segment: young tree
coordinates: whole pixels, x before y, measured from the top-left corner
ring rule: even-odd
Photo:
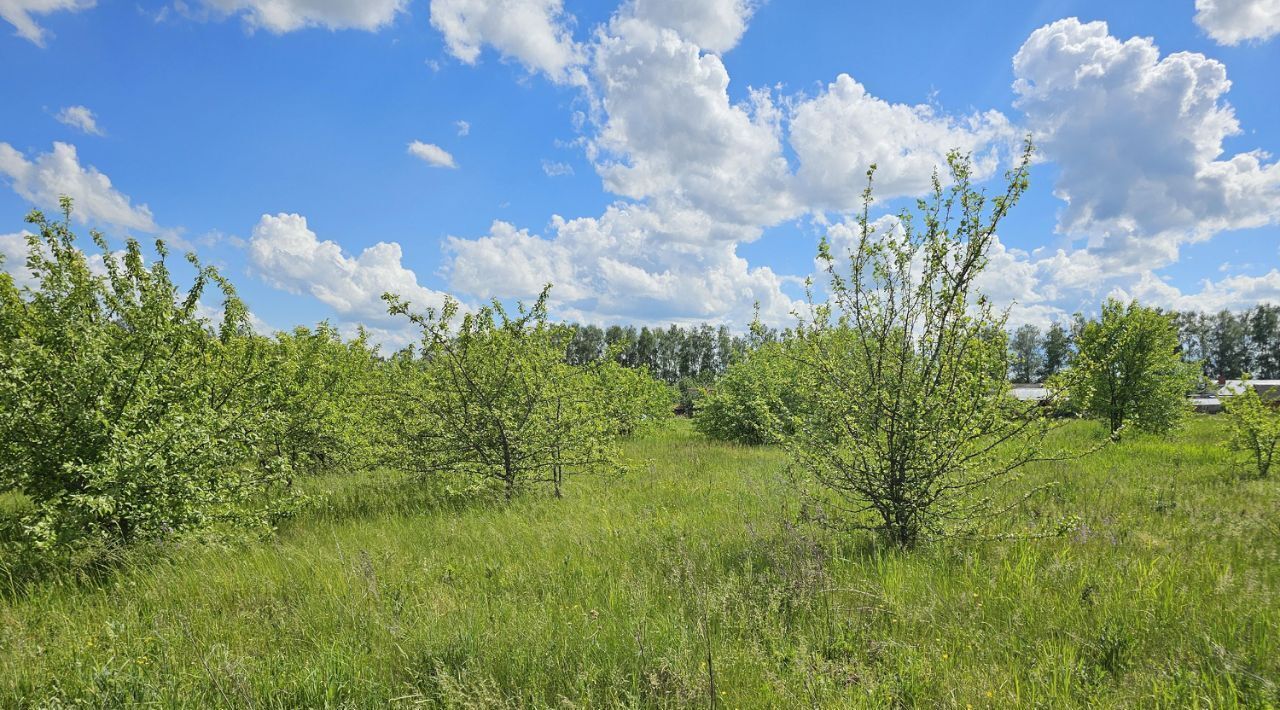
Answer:
[[[669,386],[652,377],[646,368],[629,368],[619,365],[616,361],[606,360],[589,369],[587,373],[594,381],[596,392],[592,395],[603,409],[605,417],[617,435],[627,436],[656,427],[672,419],[675,391]]]
[[[1033,383],[1037,381],[1045,358],[1042,352],[1041,337],[1039,329],[1035,325],[1026,324],[1017,328],[1009,345],[1011,360],[1011,376],[1016,383]]]
[[[1098,320],[1086,322],[1077,338],[1077,353],[1070,368],[1055,386],[1066,391],[1072,406],[1085,415],[1106,420],[1113,435],[1126,426],[1149,432],[1164,433],[1176,428],[1189,410],[1186,397],[1198,385],[1200,366],[1185,362],[1179,356],[1179,336],[1172,317],[1134,302],[1127,305],[1109,298]]]
[[[272,364],[260,339],[250,336],[246,311],[231,286],[214,270],[189,257],[197,275],[185,293],[171,279],[164,242],[156,242],[156,258],[148,264],[138,243],[129,239],[122,257],[111,251],[102,234],[93,233],[105,275],[96,275],[70,228],[71,200],[63,199],[63,221],[53,223],[36,211],[27,218],[39,231],[28,238],[28,267],[36,283],[20,291],[6,278],[0,288],[0,482],[0,490],[17,490],[34,506],[23,522],[25,543],[49,553],[203,530],[220,523],[249,527],[268,526],[280,510],[274,491],[287,473],[287,463],[265,451],[260,438],[265,415],[261,394]],[[223,320],[217,332],[198,313],[199,302],[211,282],[223,292]]]
[[[1280,449],[1280,409],[1275,401],[1266,404],[1246,377],[1240,390],[1225,398],[1224,403],[1230,429],[1229,448],[1249,461],[1259,477],[1267,477]]]
[[[839,267],[826,240],[818,253],[827,268],[829,301],[811,306],[812,317],[799,325],[792,348],[799,367],[796,385],[806,398],[793,434],[784,439],[795,469],[809,482],[823,517],[839,527],[877,530],[894,545],[909,547],[924,539],[957,532],[977,532],[982,522],[1006,509],[994,503],[987,489],[994,484],[1006,485],[1029,462],[1058,457],[1045,451],[1044,438],[1055,423],[1042,408],[1016,401],[1007,391],[1008,355],[1003,316],[975,289],[974,280],[986,265],[997,225],[1026,189],[1030,144],[1019,163],[1008,175],[1008,190],[991,200],[971,186],[972,170],[967,156],[949,155],[950,186],[944,189],[935,175],[933,199],[920,202],[917,213],[901,212],[896,230],[878,231],[869,216],[872,193],[868,187],[846,271]]]
[[[803,402],[797,387],[797,364],[785,351],[783,342],[767,343],[754,350],[743,360],[732,365],[709,387],[707,396],[701,401],[693,420],[694,427],[709,438],[752,445],[780,443],[786,435],[794,432],[790,427]]]
[[[1065,327],[1059,322],[1055,322],[1046,333],[1043,348],[1044,356],[1039,375],[1039,381],[1043,382],[1055,375],[1066,367],[1072,355],[1071,337]]]
[[[379,361],[376,349],[370,346],[363,331],[353,341],[343,342],[337,330],[325,322],[313,329],[299,327],[288,333],[277,333],[273,342],[265,344],[273,364],[263,401],[268,420],[263,427],[266,449],[287,461],[292,472],[313,473],[338,469],[357,470],[377,463],[380,438],[376,417],[370,406],[378,375]]]
[[[619,468],[615,442],[617,430],[600,403],[596,383],[585,370],[563,361],[573,328],[549,324],[546,315],[547,287],[531,307],[520,306],[518,315],[512,318],[498,302],[465,315],[455,324],[460,305],[448,299],[441,309],[417,313],[393,293],[384,295],[391,314],[405,316],[423,331],[419,358],[399,359],[389,423],[404,449],[404,460],[411,469],[427,475],[454,475],[465,482],[496,481],[508,498],[533,483],[550,483],[558,497],[568,471],[603,472]]]

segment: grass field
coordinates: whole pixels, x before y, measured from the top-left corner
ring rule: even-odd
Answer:
[[[1044,540],[936,543],[909,553],[883,550],[861,536],[839,539],[797,523],[800,502],[786,483],[781,452],[707,443],[684,423],[627,444],[632,470],[622,479],[573,479],[563,501],[535,494],[508,504],[457,505],[430,498],[393,473],[319,481],[326,501],[293,521],[269,544],[157,550],[94,582],[55,581],[0,601],[0,707],[115,706],[136,701],[162,706],[365,707],[428,705],[491,707],[710,706],[713,688],[718,707],[1047,706],[1280,706],[1280,481],[1236,480],[1221,448],[1221,421],[1200,417],[1171,439],[1133,437],[1084,461],[1037,467],[1020,486],[1055,479],[1063,484],[1008,523],[1012,530],[1073,513],[1083,520],[1074,535]],[[1099,433],[1080,423],[1064,433],[1084,445]]]

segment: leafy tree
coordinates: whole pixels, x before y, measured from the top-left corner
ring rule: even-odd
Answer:
[[[449,299],[440,309],[417,313],[394,294],[385,294],[391,314],[405,316],[423,331],[419,357],[398,359],[389,426],[402,446],[404,465],[425,475],[451,475],[465,486],[486,480],[499,484],[506,498],[535,483],[550,483],[558,497],[568,471],[605,472],[619,468],[615,441],[618,428],[601,405],[596,382],[585,369],[565,363],[564,354],[574,329],[548,323],[546,312],[547,288],[529,309],[522,305],[514,318],[496,301],[456,321],[460,305]]]
[[[53,222],[37,211],[27,217],[40,233],[28,237],[28,265],[36,284],[19,291],[7,277],[0,286],[0,490],[16,490],[32,503],[22,522],[24,544],[48,554],[207,529],[220,523],[265,529],[281,512],[283,499],[272,494],[287,472],[287,461],[267,455],[262,446],[263,404],[259,397],[272,365],[260,340],[249,336],[246,311],[228,282],[189,256],[196,273],[192,286],[182,293],[169,275],[166,245],[157,240],[155,260],[147,264],[138,242],[128,240],[122,256],[112,253],[101,234],[92,233],[104,274],[95,273],[70,228],[71,200],[63,199],[63,221]],[[211,283],[223,292],[223,319],[217,332],[197,313],[201,298]]]
[[[753,445],[780,443],[785,436],[792,433],[791,424],[803,403],[797,388],[797,363],[785,352],[783,342],[768,343],[753,351],[743,360],[731,366],[708,390],[708,394],[699,404],[693,423],[698,431],[713,439]]]
[[[647,327],[642,327],[637,337],[635,365],[647,367],[653,375],[665,381],[658,369],[658,343],[654,332]]]
[[[1045,334],[1043,349],[1043,359],[1039,374],[1039,381],[1044,382],[1061,371],[1067,366],[1072,355],[1071,337],[1065,327],[1059,322],[1055,322]]]
[[[589,370],[594,379],[597,390],[594,395],[616,434],[626,436],[659,426],[673,417],[674,391],[671,387],[653,378],[645,367],[628,368],[608,360]]]
[[[1043,365],[1044,357],[1042,351],[1040,330],[1034,325],[1026,324],[1017,329],[1009,345],[1011,360],[1011,375],[1015,382],[1024,383],[1032,383],[1038,381],[1037,377]]]
[[[1228,310],[1222,310],[1213,317],[1211,335],[1211,348],[1209,355],[1211,371],[1221,378],[1233,379],[1241,377],[1247,370],[1249,365],[1249,353],[1244,318],[1238,318]]]
[[[579,325],[570,326],[572,335],[568,343],[565,356],[568,363],[574,365],[583,365],[596,362],[604,357],[606,349],[605,333],[597,326],[593,325],[577,326]]]
[[[1248,315],[1248,331],[1251,371],[1255,375],[1264,379],[1280,378],[1280,305],[1259,304]]]
[[[1241,389],[1224,400],[1230,432],[1228,443],[1230,449],[1248,460],[1255,469],[1259,477],[1267,477],[1280,449],[1280,409],[1275,402],[1265,403],[1247,378]]]
[[[1044,452],[1044,437],[1055,424],[1042,408],[1018,402],[1007,393],[1008,356],[1004,318],[973,285],[985,265],[997,225],[1026,189],[1030,144],[1018,166],[1008,174],[1008,190],[991,200],[971,186],[971,162],[957,153],[949,154],[950,186],[944,189],[935,175],[933,196],[913,213],[903,210],[896,229],[878,231],[869,217],[872,189],[866,189],[856,242],[849,252],[848,271],[841,269],[825,239],[818,255],[827,267],[829,300],[811,306],[813,316],[799,327],[791,350],[799,365],[796,385],[807,399],[791,435],[784,438],[796,470],[809,484],[822,518],[839,527],[876,530],[893,544],[908,548],[923,539],[959,532],[978,532],[982,521],[1002,512],[986,492],[992,484],[1006,485],[1026,463],[1055,457]]]
[[[339,469],[357,470],[374,464],[378,459],[378,446],[381,439],[377,426],[378,418],[369,406],[378,375],[379,361],[376,350],[370,346],[363,331],[352,341],[344,342],[335,328],[325,322],[313,330],[301,326],[289,333],[278,333],[270,350],[274,366],[264,399],[268,404],[267,443],[276,455],[288,460],[290,471],[308,473]]]
[[[1149,432],[1167,432],[1177,427],[1188,410],[1186,397],[1197,385],[1199,366],[1180,360],[1178,333],[1172,317],[1134,302],[1127,305],[1109,298],[1098,320],[1087,321],[1076,339],[1078,350],[1071,367],[1055,386],[1065,390],[1073,406],[1085,415],[1106,420],[1113,435],[1126,426]]]

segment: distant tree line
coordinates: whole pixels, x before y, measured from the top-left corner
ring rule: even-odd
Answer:
[[[610,355],[620,364],[627,367],[647,367],[653,376],[671,385],[678,385],[684,382],[706,382],[716,378],[754,346],[759,336],[735,334],[725,324],[718,327],[707,324],[684,327],[673,324],[666,329],[615,325],[604,328],[594,325],[574,325],[574,334],[567,346],[566,359],[570,365],[585,365],[598,362]]]
[[[1173,319],[1178,330],[1179,346],[1184,361],[1200,363],[1205,376],[1213,380],[1238,379],[1247,374],[1257,379],[1280,379],[1280,305],[1262,304],[1238,313],[1224,310],[1214,313],[1187,311],[1173,313]],[[1064,369],[1076,348],[1076,341],[1085,321],[1078,316],[1070,324],[1056,323],[1044,332],[1034,325],[1024,325],[1010,333],[1010,380],[1023,383],[1039,383]]]

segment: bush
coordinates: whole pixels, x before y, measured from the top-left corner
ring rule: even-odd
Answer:
[[[93,233],[104,275],[96,274],[70,229],[71,202],[64,200],[64,221],[51,223],[38,211],[28,217],[40,233],[29,237],[28,265],[37,285],[19,290],[6,274],[0,281],[0,491],[16,491],[29,501],[31,508],[21,516],[20,543],[45,555],[137,539],[165,537],[224,524],[242,528],[266,529],[281,511],[280,499],[270,494],[285,474],[280,461],[261,456],[261,403],[254,397],[271,367],[264,348],[247,334],[247,313],[229,284],[213,270],[188,257],[197,273],[190,289],[180,292],[169,275],[164,242],[156,242],[156,259],[147,266],[139,244],[128,240],[122,256],[111,253],[102,235]],[[199,300],[211,282],[224,293],[224,316],[216,333],[198,313]]]
[[[1260,478],[1268,476],[1272,465],[1280,448],[1280,408],[1264,402],[1247,378],[1241,391],[1223,399],[1230,433],[1228,447],[1252,466]]]
[[[439,311],[428,309],[425,314],[411,312],[408,305],[390,293],[385,296],[392,314],[404,315],[423,330],[421,349],[416,358],[407,354],[397,359],[396,382],[389,415],[408,468],[426,475],[452,475],[464,487],[479,481],[496,482],[508,498],[533,483],[550,483],[558,497],[568,471],[605,472],[619,468],[615,442],[619,425],[610,419],[598,397],[598,384],[585,369],[563,362],[571,328],[547,323],[545,289],[532,307],[511,318],[498,302],[462,317],[454,330],[459,304],[449,299]]]
[[[596,390],[595,396],[603,410],[606,418],[615,433],[622,436],[627,436],[656,427],[672,419],[676,393],[671,387],[651,376],[647,367],[630,368],[623,366],[612,360],[604,360],[588,366],[588,374],[593,377]]]
[[[378,419],[372,408],[372,401],[378,382],[380,362],[376,349],[369,346],[363,331],[352,341],[344,342],[333,326],[323,323],[313,330],[301,326],[290,333],[278,333],[270,347],[273,364],[267,392],[262,395],[269,412],[265,439],[271,453],[284,459],[291,472],[310,474],[335,470],[356,471],[377,463],[380,458]]]
[[[763,344],[748,354],[745,359],[732,365],[709,389],[694,418],[694,427],[709,438],[752,445],[780,443],[784,437],[793,433],[792,417],[800,411],[802,397],[797,386],[797,363],[788,356],[782,341]]]

